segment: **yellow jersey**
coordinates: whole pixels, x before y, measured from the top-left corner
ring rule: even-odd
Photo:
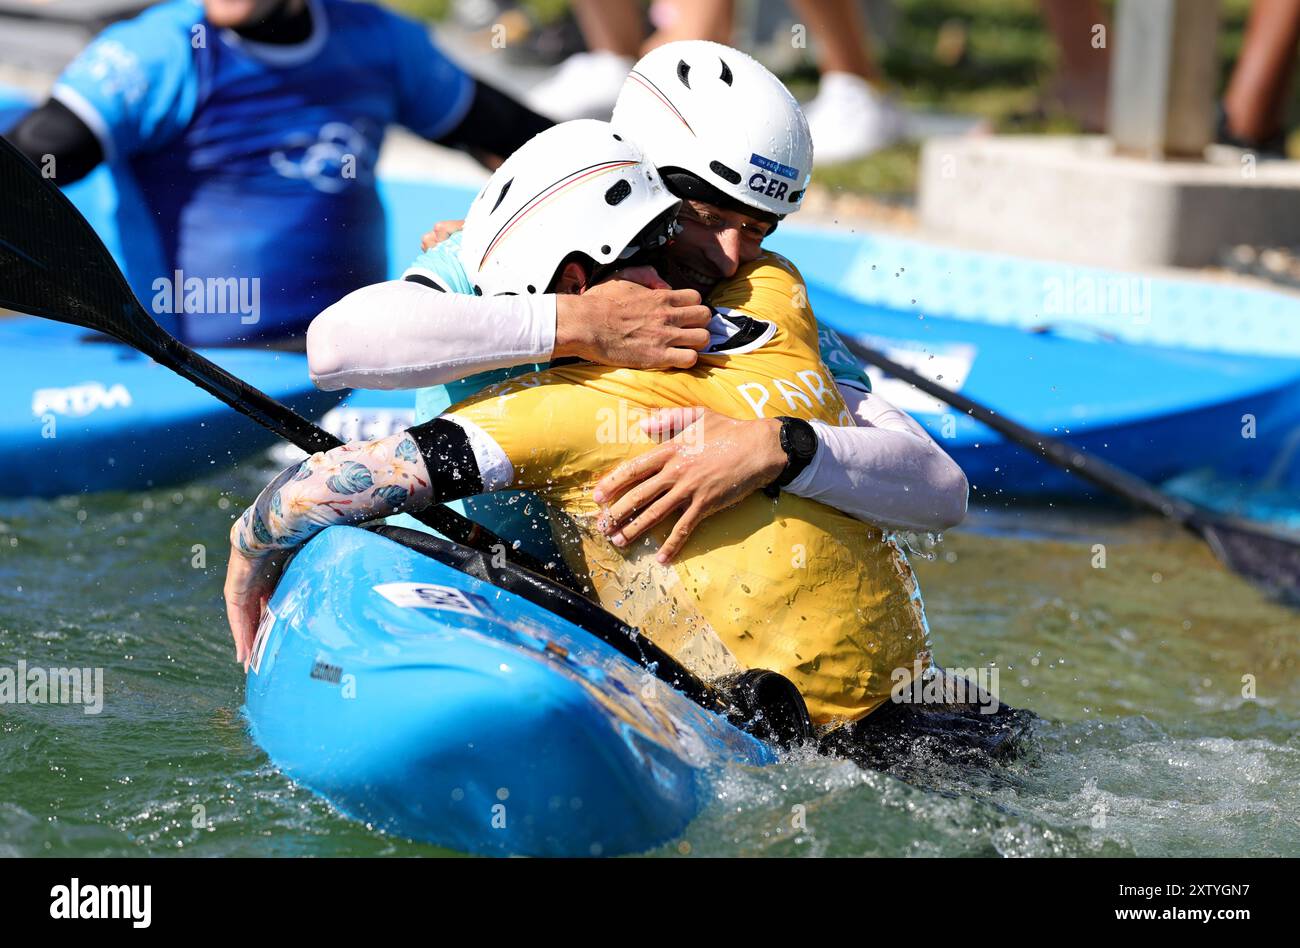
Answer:
[[[575,529],[557,528],[557,538],[569,562],[589,577],[596,598],[706,680],[745,669],[764,668],[784,674],[801,690],[815,724],[830,725],[860,719],[889,697],[896,669],[906,676],[929,663],[928,629],[915,577],[900,548],[882,530],[822,504],[783,492],[775,500],[760,492],[700,523],[673,564],[659,565],[653,557],[671,524],[625,549],[616,548],[595,530],[594,482],[619,463],[655,447],[637,423],[657,408],[702,406],[736,418],[791,416],[845,426],[854,423],[819,353],[817,326],[798,270],[781,256],[766,252],[710,294],[712,341],[695,367],[685,370],[634,370],[578,363],[504,381],[451,408],[445,415],[474,423],[498,443],[515,469],[512,487],[535,491],[569,517]]]

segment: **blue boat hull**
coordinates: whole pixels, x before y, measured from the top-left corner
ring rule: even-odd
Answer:
[[[771,749],[671,689],[594,636],[535,605],[380,536],[356,528],[333,527],[313,539],[290,563],[273,597],[255,649],[256,664],[247,677],[247,712],[254,738],[285,773],[315,791],[345,813],[390,833],[476,854],[556,856],[613,855],[645,851],[681,835],[709,798],[709,773],[726,764],[764,765],[774,760]]]
[[[1078,329],[1095,337],[1105,334],[1131,344],[1193,351],[1300,359],[1300,296],[1245,282],[1171,271],[1158,276],[966,249],[897,234],[801,226],[797,220],[782,226],[767,245],[798,263],[805,280],[857,300],[913,316],[942,317],[975,324],[1028,328],[1056,327]]]
[[[277,442],[276,437],[185,380],[126,346],[102,341],[86,341],[87,331],[46,320],[18,318],[0,321],[0,455],[5,458],[5,476],[0,481],[0,496],[50,496],[104,490],[136,490],[182,482],[250,457]],[[317,416],[339,401],[337,393],[320,393],[309,380],[305,355],[224,348],[202,353],[237,376],[309,416]]]
[[[1246,484],[1262,478],[1300,423],[1300,359],[1203,352],[1107,341],[1085,341],[1063,335],[910,314],[852,299],[812,284],[809,297],[820,321],[1039,432],[1059,438],[1156,483],[1192,471],[1211,472],[1231,482]],[[1088,484],[1046,463],[972,419],[898,381],[874,371],[874,389],[921,422],[962,467],[976,492],[985,497],[1082,498],[1093,493]]]

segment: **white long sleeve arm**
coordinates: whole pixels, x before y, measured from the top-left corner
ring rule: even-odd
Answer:
[[[308,328],[307,345],[311,378],[324,391],[346,388],[403,389],[445,384],[482,371],[550,360],[555,341],[556,301],[553,295],[487,298],[442,292],[412,281],[390,281],[358,289],[321,313]],[[857,518],[900,529],[941,530],[959,523],[965,516],[968,488],[964,474],[918,423],[880,397],[840,383],[839,390],[859,426],[842,428],[813,421],[821,444],[812,462],[785,490],[821,502]]]
[[[860,426],[840,427],[814,421],[820,444],[811,464],[784,490],[818,501],[860,519],[895,528],[922,531],[939,531],[956,525],[966,517],[968,486],[964,473],[915,420],[880,397],[848,385],[836,385]]]
[[[554,295],[481,297],[439,291],[414,281],[389,281],[356,290],[318,315],[307,330],[307,350],[311,377],[319,388],[329,391],[345,388],[404,389],[444,384],[483,371],[550,360],[555,345],[556,303]]]

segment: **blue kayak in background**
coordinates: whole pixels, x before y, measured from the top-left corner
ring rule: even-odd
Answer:
[[[49,496],[108,490],[135,490],[183,482],[258,454],[278,442],[277,437],[202,390],[134,350],[76,327],[37,318],[0,319],[0,454],[6,461],[0,496]],[[309,417],[317,417],[339,401],[339,394],[320,392],[310,381],[304,354],[218,348],[200,352],[229,372]]]
[[[811,283],[808,295],[820,322],[898,362],[1039,432],[1064,440],[1156,484],[1187,472],[1210,472],[1232,483],[1245,484],[1262,477],[1300,426],[1300,360],[1077,339],[1066,334],[916,315],[853,299]],[[966,415],[900,381],[871,368],[874,390],[917,419],[961,466],[978,496],[1079,497],[1094,493],[1090,485],[1045,462]]]
[[[1218,489],[1244,489],[1265,478],[1276,491],[1300,491],[1300,299],[1278,292],[1188,278],[1152,278],[946,247],[896,235],[801,227],[796,222],[777,231],[770,244],[801,267],[819,320],[1032,428],[1067,441],[1149,480],[1208,476]],[[155,443],[152,470],[136,464],[129,446],[95,468],[102,480],[81,471],[87,451],[103,450],[108,440],[44,439],[32,411],[35,388],[53,389],[55,404],[97,406],[87,432],[110,419],[115,389],[89,386],[105,361],[56,325],[50,348],[0,346],[0,375],[7,376],[0,408],[0,447],[19,459],[17,477],[0,487],[0,495],[141,487],[185,477],[186,454]],[[882,395],[916,416],[963,467],[982,497],[1078,498],[1093,494],[1088,484],[1043,463],[966,416],[876,372]],[[389,276],[398,276],[418,251],[420,237],[436,220],[462,217],[476,189],[460,184],[386,177],[379,185],[388,215]],[[244,450],[215,435],[216,400],[176,382],[138,388],[132,413],[118,412],[114,438],[142,445],[161,428],[157,421],[193,398],[208,400],[213,415],[178,411],[164,430],[186,433],[172,444],[199,447],[209,462],[232,461]],[[382,436],[410,423],[411,393],[354,393],[322,422],[341,437]],[[215,359],[233,371],[247,359],[247,381],[308,411],[315,402],[301,356],[220,350]],[[111,249],[118,245],[113,213],[118,199],[103,168],[67,191]],[[269,441],[245,424],[240,429],[254,450]],[[35,448],[31,464],[20,453]]]
[[[252,736],[279,768],[345,813],[389,833],[479,855],[608,856],[646,851],[681,835],[712,797],[709,778],[727,765],[761,766],[776,761],[774,750],[666,685],[606,643],[541,606],[371,531],[331,526],[308,543],[290,560],[256,638],[245,694]]]

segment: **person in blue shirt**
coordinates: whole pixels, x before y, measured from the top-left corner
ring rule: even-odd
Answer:
[[[125,268],[136,294],[164,325],[193,346],[300,338],[314,314],[345,294],[387,276],[385,222],[373,171],[385,130],[395,122],[432,141],[463,147],[491,166],[552,123],[461,70],[432,43],[425,27],[370,3],[333,0],[170,0],[105,30],[66,68],[46,103],[25,117],[7,137],[64,186],[107,162],[117,186]],[[205,284],[233,279],[229,292],[188,294],[195,278]],[[137,200],[149,218],[144,224],[130,213]]]

